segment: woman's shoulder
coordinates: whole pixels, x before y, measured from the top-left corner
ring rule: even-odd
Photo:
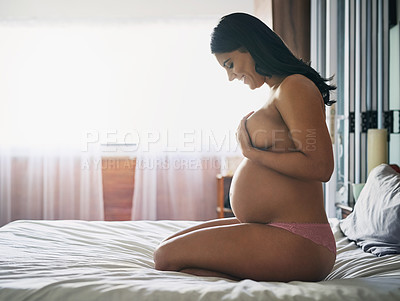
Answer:
[[[288,100],[291,101],[294,99],[300,99],[304,101],[309,101],[314,99],[320,101],[322,100],[322,96],[319,90],[312,80],[305,76],[300,74],[294,74],[287,76],[283,79],[278,88],[277,92],[278,99],[282,101]]]
[[[280,90],[287,90],[287,89],[291,90],[294,88],[300,88],[303,90],[315,90],[319,91],[317,87],[312,80],[305,76],[301,74],[293,74],[285,77],[280,84],[279,87]]]

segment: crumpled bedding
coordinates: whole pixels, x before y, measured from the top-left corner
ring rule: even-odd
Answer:
[[[220,278],[194,276],[177,272],[158,271],[154,269],[153,252],[160,241],[167,236],[186,227],[194,225],[199,222],[187,221],[129,221],[123,222],[87,221],[16,221],[0,228],[0,301],[33,300],[45,301],[50,300],[161,300],[165,301],[194,300],[348,300],[400,300],[400,255],[391,255],[379,257],[364,252],[340,232],[338,219],[330,220],[337,244],[337,260],[333,270],[324,281],[315,283],[297,281],[286,283],[245,280],[238,282]]]

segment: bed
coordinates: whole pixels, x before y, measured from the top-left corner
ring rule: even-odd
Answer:
[[[352,214],[344,220],[330,219],[330,224],[336,240],[337,248],[337,260],[331,273],[322,282],[307,282],[295,281],[287,283],[273,282],[258,282],[250,280],[235,281],[214,277],[200,277],[177,272],[158,271],[154,269],[153,252],[162,239],[182,229],[200,223],[193,221],[128,221],[120,222],[68,220],[62,221],[42,221],[26,220],[14,221],[0,228],[0,301],[91,300],[161,300],[165,301],[194,300],[361,300],[400,300],[400,254],[395,248],[400,247],[399,236],[400,222],[400,174],[392,173],[389,166],[381,166],[375,173],[376,177],[369,177]],[[369,224],[374,224],[374,217],[383,225],[382,231],[394,233],[395,244],[389,241],[386,246],[380,242],[379,247],[374,247],[368,234],[368,226],[362,225],[355,233],[365,237],[350,237],[343,234],[355,235],[351,231],[358,228],[353,222],[360,223],[364,218]],[[378,214],[383,211],[386,220],[393,220],[392,224],[382,223],[382,216]],[[395,187],[385,198],[384,186]],[[386,252],[383,257],[375,252]],[[371,233],[376,234],[378,229],[373,228]],[[391,212],[386,212],[385,206],[389,208]],[[374,215],[363,217],[366,213]],[[391,178],[386,177],[387,170]],[[369,196],[375,195],[373,201]],[[384,198],[381,202],[377,197]]]
[[[331,218],[330,222],[337,242],[338,253],[336,263],[333,270],[324,281],[316,283],[306,282],[279,283],[275,282],[258,282],[247,280],[237,282],[220,278],[199,277],[176,272],[155,271],[152,254],[159,241],[174,232],[197,223],[192,221],[136,221],[116,222],[94,221],[16,221],[0,228],[0,300],[124,300],[282,300],[400,300],[400,255],[391,255],[380,257],[364,252],[344,236],[339,227],[339,220]]]

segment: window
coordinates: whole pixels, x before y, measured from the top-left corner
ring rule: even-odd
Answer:
[[[214,18],[185,19],[181,18],[118,22],[31,22],[3,22],[0,26],[0,38],[3,42],[0,51],[0,132],[1,143],[21,146],[68,145],[78,143],[85,149],[87,143],[136,143],[154,141],[165,144],[165,138],[175,142],[178,147],[195,139],[203,145],[211,142],[220,146],[230,140],[234,142],[230,147],[235,146],[234,133],[242,116],[264,104],[268,95],[268,86],[252,91],[240,81],[229,82],[225,73],[209,50],[210,33],[219,20]]]

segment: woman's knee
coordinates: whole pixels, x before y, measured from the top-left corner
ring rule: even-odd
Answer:
[[[170,247],[170,243],[166,242],[159,245],[156,249],[153,255],[154,262],[155,264],[155,269],[157,270],[172,271],[178,271],[178,267],[176,263],[174,263],[175,261],[173,256],[173,252]]]
[[[163,246],[163,244],[162,244],[158,246],[154,252],[153,257],[153,258],[155,265],[155,269],[160,270],[165,270],[166,262],[165,257],[165,252]]]

